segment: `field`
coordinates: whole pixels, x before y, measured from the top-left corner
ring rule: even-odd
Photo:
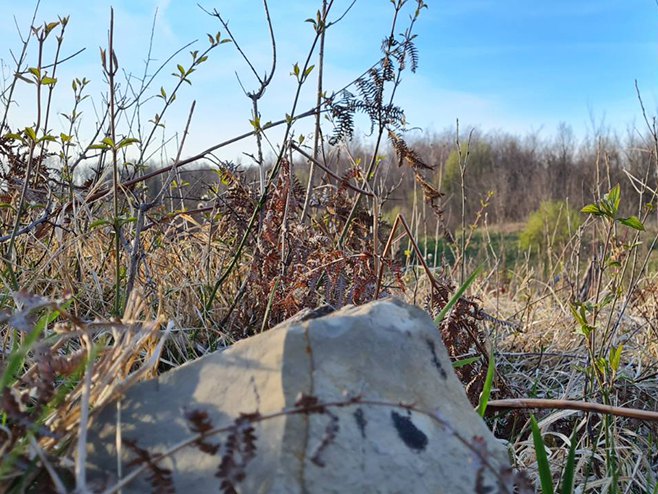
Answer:
[[[507,442],[513,462],[538,492],[621,493],[658,492],[658,307],[656,183],[658,136],[651,126],[641,141],[623,142],[598,136],[565,154],[550,143],[532,154],[520,136],[451,133],[424,140],[407,138],[403,109],[395,105],[395,90],[419,63],[413,33],[426,5],[420,1],[392,1],[390,32],[402,34],[385,38],[380,58],[349,86],[351,92],[318,92],[317,106],[299,108],[301,88],[322,86],[322,55],[316,48],[330,32],[328,3],[309,24],[315,35],[307,60],[292,67],[295,86],[286,115],[267,123],[252,115],[250,133],[208,144],[206,151],[188,157],[183,137],[172,160],[155,164],[146,159],[159,144],[153,136],[161,121],[145,119],[138,111],[146,98],[159,102],[162,117],[218,50],[237,49],[226,35],[210,35],[203,49],[176,58],[165,87],[145,86],[136,96],[118,84],[117,56],[111,42],[100,51],[106,82],[100,121],[81,121],[87,80],[57,81],[58,59],[19,57],[3,96],[0,154],[0,238],[2,253],[0,304],[0,492],[91,492],[84,475],[85,436],[94,414],[128,386],[275,326],[305,308],[362,304],[390,294],[415,303],[435,317],[454,301],[439,328],[466,392],[496,435]],[[12,87],[27,84],[34,90],[34,125],[22,128],[13,127]],[[50,48],[66,37],[67,17],[36,26],[26,44]],[[213,152],[237,141],[256,147],[249,167],[214,158]],[[65,129],[49,113],[51,98],[65,86],[76,96]],[[352,141],[355,126],[364,115],[373,132],[370,141]],[[256,115],[268,82],[267,76],[252,97]],[[80,127],[98,129],[89,139]]]

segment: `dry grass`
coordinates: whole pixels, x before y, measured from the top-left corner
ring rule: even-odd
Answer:
[[[391,33],[399,32],[399,14],[410,8],[411,20],[402,36],[386,38],[381,59],[350,86],[354,93],[338,93],[303,113],[295,107],[316,53],[314,44],[298,74],[291,116],[270,125],[286,130],[269,167],[261,157],[269,130],[254,121],[254,131],[232,140],[256,139],[258,176],[214,159],[213,152],[227,143],[216,144],[196,157],[181,159],[184,139],[174,161],[161,170],[130,169],[126,148],[136,144],[139,156],[147,156],[148,140],[123,143],[77,143],[75,154],[62,142],[45,137],[48,122],[36,122],[34,129],[15,130],[3,119],[0,140],[0,225],[2,229],[0,397],[0,492],[86,490],[84,451],[86,432],[96,412],[128,386],[271,327],[305,309],[327,304],[336,308],[394,294],[420,306],[435,316],[449,301],[463,275],[484,263],[484,274],[448,314],[438,328],[453,359],[476,358],[456,370],[474,406],[488,387],[485,377],[491,354],[497,370],[492,398],[540,398],[569,399],[651,411],[658,409],[658,281],[650,268],[656,262],[652,234],[629,231],[617,215],[586,222],[566,245],[535,258],[521,256],[510,272],[491,251],[482,259],[469,259],[447,231],[435,173],[404,140],[404,112],[390,101],[405,71],[414,71],[419,59],[413,43],[413,26],[424,3],[395,2]],[[556,485],[567,458],[572,431],[576,442],[576,492],[657,492],[658,460],[655,423],[567,410],[537,412]],[[529,423],[530,409],[490,413],[486,417],[494,432],[508,442],[515,467],[539,475]],[[391,224],[390,196],[397,190],[378,179],[387,172],[377,158],[386,151],[415,184],[411,218]],[[202,158],[212,160],[219,181],[207,184],[200,198],[180,199],[179,168]],[[429,269],[415,241],[434,223],[455,252],[455,264]],[[335,135],[323,139],[318,119],[313,147],[291,142],[297,118],[319,117],[323,112],[334,119]],[[363,161],[353,159],[349,147],[356,112],[369,117],[376,142]],[[202,57],[197,53],[163,100],[163,113],[200,59],[222,44],[218,34]],[[469,232],[484,226],[489,235],[516,232],[520,225],[486,225],[487,201],[478,209]],[[49,106],[49,81],[35,80],[37,107]],[[72,179],[83,157],[97,167],[88,180]],[[339,163],[328,175],[301,183],[307,166],[328,170],[331,163]],[[323,37],[328,11],[322,11],[314,24],[318,43]],[[147,177],[166,176],[154,193],[142,188]],[[36,74],[20,60],[15,84]],[[322,407],[308,397],[299,405],[305,413],[315,413]],[[121,97],[107,92],[107,115]],[[102,128],[109,135],[116,132],[116,114]],[[648,207],[637,212],[646,223],[656,213]],[[592,252],[599,269],[586,276]],[[41,34],[66,27],[44,25]],[[414,250],[421,266],[410,265]],[[138,135],[137,129],[127,128],[125,136]],[[588,325],[577,321],[581,309]],[[36,39],[42,49],[47,36]],[[112,63],[104,67],[109,80]],[[648,192],[644,202],[656,202]]]

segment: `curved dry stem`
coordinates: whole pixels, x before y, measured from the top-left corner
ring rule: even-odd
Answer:
[[[488,402],[488,407],[495,409],[529,409],[533,408],[548,409],[565,409],[626,417],[646,421],[658,421],[658,412],[620,407],[582,401],[549,399],[536,399],[523,398],[519,399],[509,399],[493,400]]]

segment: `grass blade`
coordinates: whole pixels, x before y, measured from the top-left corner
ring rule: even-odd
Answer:
[[[561,494],[573,494],[575,471],[575,454],[577,441],[576,432],[576,428],[575,426],[570,439],[570,446],[566,464],[562,479]]]
[[[19,346],[17,345],[11,351],[5,368],[0,378],[0,392],[12,384],[16,380],[16,376],[18,372],[24,364],[25,358],[32,347],[39,338],[47,326],[55,320],[59,315],[59,311],[55,309],[49,309],[46,313],[39,318],[33,329],[26,334],[23,344]],[[19,341],[17,337],[15,341]]]
[[[551,471],[546,453],[543,439],[537,422],[534,416],[531,416],[531,423],[533,439],[536,455],[539,473],[542,492],[544,494],[554,494]]]
[[[477,409],[478,414],[482,417],[484,416],[490,396],[493,385],[493,381],[495,373],[495,362],[493,352],[491,352],[489,356],[489,360],[486,378]]]
[[[476,362],[480,359],[479,355],[475,356],[466,358],[456,361],[452,362],[452,367],[455,369],[467,366],[472,364]]]
[[[447,314],[462,296],[466,290],[474,281],[479,275],[482,271],[482,266],[480,266],[474,270],[474,271],[469,277],[457,290],[446,305],[443,308],[434,320],[435,324],[440,324]]]

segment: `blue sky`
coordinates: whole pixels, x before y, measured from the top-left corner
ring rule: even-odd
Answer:
[[[453,127],[458,117],[463,128],[474,124],[484,131],[498,130],[521,134],[540,131],[540,135],[551,135],[561,121],[569,124],[580,137],[595,127],[608,126],[621,134],[643,126],[633,81],[638,80],[649,113],[655,113],[658,82],[658,5],[652,0],[554,0],[539,3],[525,0],[426,0],[430,9],[424,10],[417,26],[420,67],[416,75],[407,74],[397,102],[406,109],[409,123],[430,132]],[[154,67],[189,41],[199,40],[193,48],[205,49],[207,32],[222,30],[216,19],[209,17],[191,0],[70,0],[64,1],[43,0],[36,20],[40,22],[71,14],[63,50],[66,55],[86,46],[86,51],[60,68],[59,79],[64,85],[56,89],[55,112],[67,112],[72,107],[70,83],[73,76],[91,78],[91,99],[84,104],[89,126],[93,124],[104,89],[97,48],[106,44],[110,4],[114,6],[117,37],[116,50],[122,70],[138,75],[143,72],[153,17],[158,8],[152,56]],[[191,101],[196,98],[197,106],[186,155],[248,130],[251,103],[242,93],[235,76],[236,71],[247,89],[254,89],[254,80],[230,43],[216,50],[206,64],[192,78],[193,86],[184,88],[166,121],[168,136],[182,131]],[[392,10],[389,0],[358,0],[348,15],[327,34],[326,89],[339,88],[353,79],[378,58],[380,42],[389,29]],[[312,35],[311,26],[303,20],[314,15],[321,2],[310,0],[270,0],[278,44],[278,72],[262,103],[263,121],[281,119],[290,108],[294,81],[289,75],[293,63],[304,60]],[[260,0],[218,0],[199,3],[208,9],[220,9],[260,73],[270,67],[268,38]],[[0,0],[0,56],[5,79],[12,71],[10,50],[21,50],[16,24],[25,32],[35,3]],[[27,126],[34,113],[30,87],[23,85],[17,95],[20,108],[13,111],[13,126]],[[154,85],[153,92],[172,87],[175,64],[188,61],[187,51],[177,56]],[[302,108],[313,104],[313,88],[309,86],[302,99]],[[153,100],[144,106],[144,115],[157,111],[159,101]],[[335,0],[336,14],[350,3],[346,0]],[[57,130],[64,120],[52,123]],[[238,146],[227,154],[239,152]]]

